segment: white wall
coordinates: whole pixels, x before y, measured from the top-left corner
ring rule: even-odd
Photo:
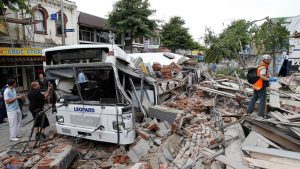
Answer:
[[[14,41],[20,40],[23,38],[21,37],[20,36],[20,32],[18,31],[21,31],[20,26],[20,25],[13,23],[7,23],[8,27],[7,25],[8,31],[10,36],[2,35],[0,36],[0,40],[1,42],[5,42],[10,43],[11,41],[16,42]],[[11,18],[17,18],[20,16],[17,13],[9,10],[7,10],[6,15],[7,13],[6,17]],[[4,27],[5,23],[3,23],[3,27],[5,30],[6,32],[6,27],[5,25]]]
[[[47,33],[46,35],[34,33],[34,42],[41,43],[46,43],[46,39],[54,41],[55,44],[60,45],[62,44],[62,40],[61,36],[57,36],[56,33],[56,28],[55,21],[51,19],[51,14],[56,13],[60,11],[60,1],[58,0],[33,0],[31,6],[34,7],[40,4],[46,9],[49,15],[48,19],[47,20]],[[77,25],[78,21],[78,16],[77,7],[75,3],[75,2],[64,1],[64,12],[67,17],[68,21],[66,25],[66,29],[75,29],[75,32],[66,33],[65,43],[68,45],[77,44],[77,33],[78,29]],[[29,31],[26,31],[27,36],[30,36],[29,32],[33,33],[33,30]],[[30,26],[29,30],[32,27]]]

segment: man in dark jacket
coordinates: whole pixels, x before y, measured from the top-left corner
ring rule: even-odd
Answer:
[[[40,138],[42,141],[46,141],[45,128],[49,126],[49,122],[47,117],[46,114],[39,115],[37,118],[35,117],[37,116],[39,112],[43,111],[44,103],[47,99],[52,88],[50,85],[47,90],[43,95],[41,92],[41,88],[40,84],[36,81],[31,83],[31,89],[29,93],[28,92],[29,105],[29,109],[32,114],[32,116],[36,119],[35,122],[34,131],[36,135],[36,139]],[[39,133],[39,128],[42,128],[41,133]],[[44,115],[44,122],[42,125],[42,121]]]
[[[47,82],[44,74],[42,73],[39,74],[39,79],[37,80],[39,84],[41,87],[40,86],[41,90],[40,88],[41,92],[46,92],[48,87],[48,83]]]

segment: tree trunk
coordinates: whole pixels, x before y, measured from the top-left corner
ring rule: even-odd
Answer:
[[[239,53],[237,52],[235,48],[234,47],[234,51],[237,57],[243,68],[244,69],[246,69],[246,66],[242,59],[240,57]]]
[[[276,54],[273,50],[272,54],[273,66],[273,76],[277,76],[276,69],[276,56],[275,58]]]
[[[130,53],[133,53],[133,30],[131,30],[130,35]]]

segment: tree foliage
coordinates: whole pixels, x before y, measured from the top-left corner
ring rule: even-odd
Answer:
[[[212,30],[208,29],[208,34],[206,34],[205,38],[205,42],[209,47],[206,52],[205,51],[206,56],[205,60],[210,63],[215,62],[213,63],[217,63],[219,62],[224,58],[231,59],[235,59],[239,58],[239,53],[246,44],[249,44],[249,30],[248,32],[249,24],[244,20],[239,20],[231,23],[231,25],[226,28],[219,36],[216,36]]]
[[[255,46],[257,54],[262,54],[266,53],[274,55],[275,53],[280,52],[281,52],[283,48],[288,49],[289,45],[288,38],[289,40],[289,32],[285,26],[284,25],[284,21],[283,19],[279,19],[275,21],[269,19],[260,26],[256,26],[252,28],[253,36],[253,42]]]
[[[176,49],[185,49],[183,50],[192,49],[196,49],[200,47],[198,43],[193,41],[192,37],[189,33],[188,30],[189,29],[184,27],[185,22],[182,18],[178,16],[173,16],[168,23],[166,23],[162,26],[161,39],[162,44],[172,50],[172,52],[175,52]]]
[[[276,53],[281,53],[283,49],[289,49],[289,34],[290,34],[286,27],[284,26],[284,22],[286,22],[282,19],[277,19],[273,21],[269,19],[265,22],[260,26],[255,26],[252,28],[253,36],[253,43],[255,47],[256,50],[255,50],[257,54],[270,54],[273,58],[273,72],[275,75],[276,61],[275,57]]]
[[[155,30],[157,26],[157,21],[153,19],[150,19],[150,16],[154,14],[155,10],[150,9],[150,5],[148,1],[149,0],[120,0],[114,4],[114,8],[112,12],[110,13],[109,14],[108,20],[110,25],[116,29],[118,33],[123,33],[128,32],[130,33],[131,51],[132,53],[132,45],[133,39],[139,37],[143,36],[148,37],[155,36]]]
[[[2,12],[5,7],[6,7],[11,10],[17,11],[22,10],[26,10],[24,11],[29,12],[29,7],[27,5],[28,0],[0,0],[0,9]]]

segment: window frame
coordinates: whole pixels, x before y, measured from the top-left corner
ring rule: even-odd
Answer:
[[[38,30],[37,32],[37,27],[35,22],[34,25],[34,33],[37,34],[42,34],[47,35],[47,21],[49,17],[49,15],[46,9],[39,4],[39,5],[36,6],[32,8],[32,11],[34,19],[35,19],[35,12],[38,11],[42,13],[43,17],[43,23],[44,31],[43,31]]]
[[[64,16],[64,27],[66,30],[66,27],[68,20],[67,16],[64,12],[63,14]],[[60,37],[63,35],[61,34],[58,34],[57,27],[57,23],[58,23],[56,19],[55,24],[55,26],[56,36]],[[58,15],[58,17],[61,17],[61,11],[56,12]],[[62,33],[64,32],[65,34],[65,37],[67,37],[66,31],[65,33],[63,30],[62,29]]]

